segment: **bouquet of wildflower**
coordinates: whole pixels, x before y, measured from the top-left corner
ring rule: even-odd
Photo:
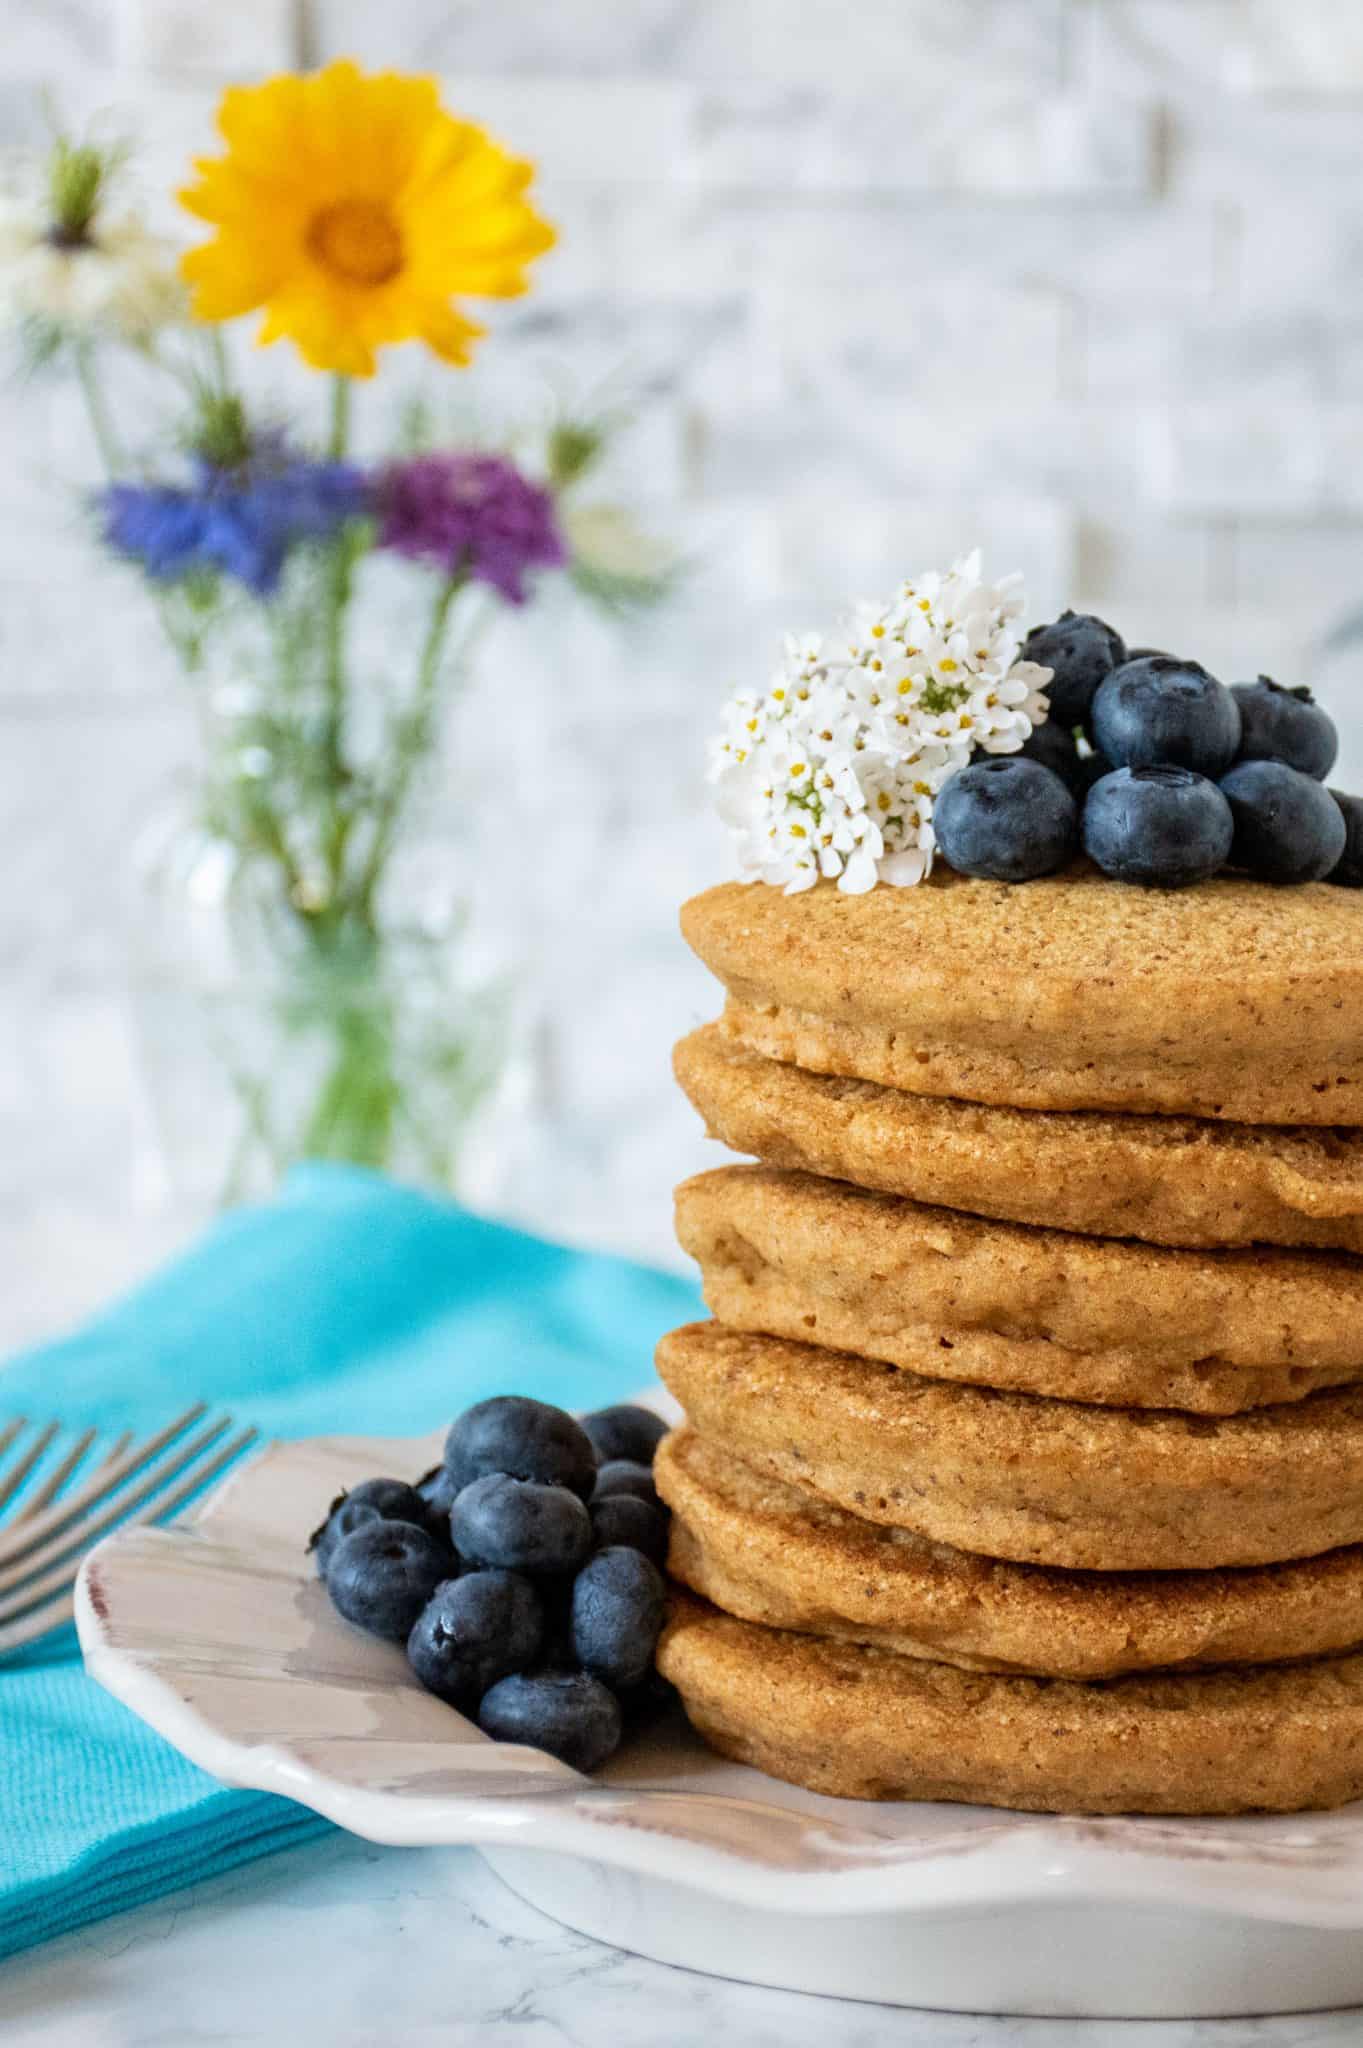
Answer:
[[[107,479],[93,507],[104,543],[143,575],[186,672],[228,678],[207,692],[214,738],[201,780],[200,826],[222,848],[289,975],[285,1009],[322,1047],[309,1102],[289,1123],[274,1113],[261,1072],[242,1076],[256,1140],[273,1168],[312,1153],[393,1165],[401,1131],[418,1136],[427,1168],[445,1178],[457,1129],[487,1077],[493,1020],[482,1018],[482,1054],[426,1001],[417,1056],[402,982],[406,932],[391,884],[395,849],[475,617],[498,605],[526,606],[544,576],[565,575],[613,611],[661,595],[669,567],[618,508],[578,498],[617,423],[608,418],[557,419],[529,458],[410,433],[384,460],[359,462],[351,438],[353,395],[389,344],[420,342],[446,366],[466,365],[482,332],[467,302],[518,296],[555,235],[528,198],[533,169],[441,105],[434,81],[340,64],[224,94],[219,115],[223,153],[198,160],[180,202],[210,233],[181,257],[113,203],[123,167],[119,152],[58,139],[39,190],[0,205],[0,305],[20,327],[31,363],[68,363],[80,380]],[[316,436],[253,405],[223,343],[223,325],[259,313],[259,343],[292,342],[306,365],[330,378],[324,430]],[[175,444],[150,463],[129,458],[102,371],[114,351],[131,351],[164,376],[181,418]],[[352,615],[371,557],[415,564],[412,625],[388,634],[379,684],[361,674]],[[413,1061],[445,1079],[444,1100],[413,1100]]]

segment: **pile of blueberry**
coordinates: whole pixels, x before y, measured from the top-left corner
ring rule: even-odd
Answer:
[[[1068,613],[1028,634],[1023,657],[1051,668],[1049,721],[1036,728],[1019,754],[974,761],[945,784],[934,810],[937,847],[950,867],[972,876],[1019,883],[1058,871],[1081,849],[1106,875],[1145,886],[1182,887],[1230,869],[1279,884],[1323,880],[1363,887],[1363,800],[1323,786],[1338,753],[1336,726],[1306,688],[1283,688],[1267,677],[1227,688],[1198,663],[1148,649],[1128,650],[1119,635],[1098,617]]]
[[[627,1405],[604,1409],[577,1421],[560,1409],[523,1397],[498,1397],[468,1409],[449,1430],[443,1461],[414,1484],[391,1478],[369,1479],[338,1498],[308,1544],[335,1607],[350,1623],[403,1645],[420,1683],[496,1738],[540,1747],[581,1771],[593,1771],[617,1749],[628,1713],[658,1703],[652,1660],[663,1617],[668,1515],[656,1492],[650,1466],[666,1425],[646,1409]]]

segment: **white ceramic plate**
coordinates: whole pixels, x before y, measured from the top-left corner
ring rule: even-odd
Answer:
[[[306,1536],[340,1489],[378,1471],[415,1476],[439,1455],[437,1440],[323,1439],[273,1446],[231,1476],[190,1525],[115,1533],[86,1560],[78,1593],[78,1630],[90,1674],[195,1762],[228,1784],[287,1795],[363,1837],[395,1845],[476,1844],[515,1891],[568,1924],[620,1946],[703,1970],[780,1986],[958,2010],[1160,2017],[1303,2010],[1363,2001],[1363,1805],[1325,1816],[1231,1821],[1047,1818],[944,1805],[874,1805],[809,1795],[712,1756],[679,1720],[639,1739],[591,1781],[537,1751],[496,1744],[416,1685],[401,1653],[336,1618],[303,1550]]]

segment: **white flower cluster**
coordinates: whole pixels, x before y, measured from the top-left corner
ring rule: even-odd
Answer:
[[[89,237],[67,245],[53,235],[44,207],[35,201],[0,196],[0,319],[37,318],[73,336],[102,332],[138,344],[146,344],[161,327],[185,318],[186,301],[171,248],[130,215],[99,222]]]
[[[987,586],[977,550],[944,573],[931,572],[904,584],[886,606],[861,606],[844,645],[826,644],[818,635],[787,639],[783,662],[764,696],[739,693],[725,707],[721,734],[711,743],[710,774],[723,818],[738,836],[741,873],[796,892],[827,876],[848,894],[867,891],[880,881],[899,886],[918,883],[931,871],[934,848],[933,803],[940,788],[978,749],[991,754],[1016,752],[1046,715],[1049,669],[1017,660],[1024,600],[1019,576]]]

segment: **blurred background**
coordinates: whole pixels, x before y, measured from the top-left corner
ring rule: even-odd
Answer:
[[[43,142],[43,93],[73,126],[94,118],[135,145],[132,183],[160,226],[191,154],[207,150],[221,87],[341,56],[439,74],[446,102],[539,163],[536,201],[561,232],[527,299],[492,309],[492,337],[470,373],[412,366],[410,383],[485,416],[539,393],[636,407],[603,476],[684,567],[667,601],[622,624],[555,601],[495,622],[429,792],[493,953],[517,988],[506,1068],[460,1166],[469,1199],[558,1235],[670,1261],[670,1187],[705,1151],[667,1068],[670,1042],[716,1004],[676,936],[677,903],[731,866],[703,782],[703,742],[730,687],[764,680],[784,628],[827,625],[847,602],[980,543],[990,571],[1024,570],[1036,620],[1068,604],[1104,614],[1129,640],[1192,654],[1229,682],[1264,672],[1323,692],[1344,734],[1339,786],[1363,784],[1363,694],[1348,622],[1363,594],[1363,9],[1333,0],[595,0],[2,0],[0,152]],[[166,997],[166,950],[149,960],[140,872],[147,836],[196,745],[190,701],[138,583],[88,545],[80,494],[97,474],[76,392],[63,381],[9,382],[0,396],[0,1339],[10,1343],[66,1323],[187,1236],[214,1201],[209,1117],[194,1074],[191,1018]],[[282,393],[294,374],[278,349],[261,366]],[[373,658],[405,629],[390,615]],[[364,394],[372,422],[397,400]]]

